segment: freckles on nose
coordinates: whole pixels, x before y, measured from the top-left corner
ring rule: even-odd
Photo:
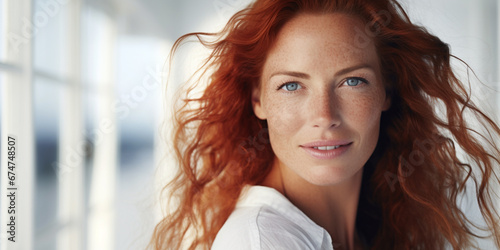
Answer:
[[[323,93],[320,95],[315,95],[310,98],[310,103],[309,108],[310,116],[314,125],[322,126],[326,126],[332,123],[334,119],[337,105],[335,98],[327,93]]]

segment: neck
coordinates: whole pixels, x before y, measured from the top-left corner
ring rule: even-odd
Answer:
[[[355,228],[356,215],[362,178],[362,169],[353,176],[337,184],[329,186],[318,186],[308,182],[296,175],[297,178],[281,178],[283,171],[292,171],[286,167],[274,167],[268,177],[262,184],[268,186],[275,188],[283,194],[296,206],[317,224],[325,229],[331,236],[333,245],[335,249],[355,249],[357,238]],[[287,177],[294,176],[289,173],[285,173]]]

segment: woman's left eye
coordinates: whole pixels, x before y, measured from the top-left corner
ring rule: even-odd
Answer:
[[[286,83],[280,86],[280,89],[283,89],[289,92],[294,91],[298,89],[301,89],[302,88],[298,83],[294,82],[288,82],[290,83]]]
[[[367,81],[361,78],[349,78],[344,82],[349,86],[356,86],[363,83],[366,83]]]

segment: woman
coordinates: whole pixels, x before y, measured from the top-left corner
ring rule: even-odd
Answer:
[[[494,141],[500,134],[500,128],[470,101],[470,95],[451,70],[449,46],[422,28],[412,24],[398,3],[391,0],[257,0],[254,4],[234,15],[220,34],[193,33],[183,36],[176,42],[173,51],[188,37],[195,36],[205,45],[213,50],[202,70],[210,73],[208,85],[200,98],[186,98],[176,114],[174,147],[181,169],[168,188],[179,207],[157,225],[151,243],[157,249],[201,248],[232,249],[442,249],[446,246],[461,249],[473,246],[476,225],[467,218],[457,205],[457,198],[465,191],[466,181],[475,181],[478,204],[488,227],[484,228],[500,247],[498,216],[490,193],[492,184],[497,178],[500,153]],[[470,112],[487,128],[482,134],[472,129],[464,119]],[[462,148],[468,158],[465,162],[457,153],[457,147]],[[444,107],[445,116],[437,114],[436,104]],[[209,43],[203,36],[213,36],[220,39]]]

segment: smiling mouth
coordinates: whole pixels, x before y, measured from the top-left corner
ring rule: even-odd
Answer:
[[[338,145],[336,146],[328,146],[312,147],[312,148],[320,150],[329,150],[336,149],[342,146],[343,145]]]
[[[314,158],[324,160],[328,160],[336,158],[342,155],[348,151],[352,147],[350,147],[354,142],[349,142],[343,141],[345,142],[331,142],[327,144],[324,142],[317,142],[306,144],[301,146],[308,154]],[[334,145],[327,145],[332,144]]]
[[[300,147],[308,148],[317,150],[321,150],[325,151],[329,150],[338,149],[338,148],[348,146],[352,144],[352,140],[351,142],[345,141],[341,141],[343,142],[331,142],[327,144],[328,143],[317,142],[300,145]]]

